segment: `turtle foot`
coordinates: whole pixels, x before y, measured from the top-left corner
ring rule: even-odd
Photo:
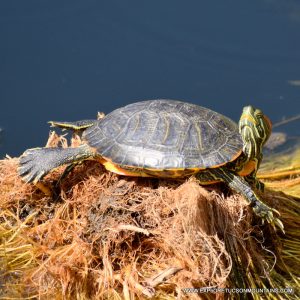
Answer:
[[[270,207],[265,204],[261,202],[256,202],[253,208],[254,213],[262,219],[262,221],[263,225],[265,221],[268,223],[276,230],[276,226],[277,227],[284,233],[284,226],[280,219],[274,216],[274,214],[280,215],[280,213],[275,209],[270,208]]]
[[[20,158],[18,172],[24,181],[28,183],[32,182],[36,184],[40,180],[52,169],[48,167],[49,165],[49,160],[52,156],[51,154],[49,158],[49,154],[51,148],[36,148],[32,149],[28,149],[22,154]]]
[[[18,171],[20,176],[23,177],[23,180],[28,183],[31,182],[36,183],[40,180],[53,169],[65,164],[71,164],[78,163],[85,159],[90,157],[94,154],[87,145],[83,145],[75,148],[38,148],[30,149],[26,150],[20,158]]]

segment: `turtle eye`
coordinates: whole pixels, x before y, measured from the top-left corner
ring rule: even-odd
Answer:
[[[264,116],[264,115],[260,109],[256,109],[255,113],[258,118],[263,118]]]

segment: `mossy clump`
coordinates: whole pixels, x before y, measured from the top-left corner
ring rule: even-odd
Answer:
[[[45,177],[44,181],[54,190],[53,197],[46,196],[34,185],[23,183],[17,173],[18,158],[8,158],[0,161],[0,262],[2,266],[0,273],[0,298],[22,299],[39,297],[45,299],[194,299],[206,297],[222,299],[227,296],[222,292],[206,294],[187,292],[186,288],[293,288],[294,294],[273,294],[280,299],[294,299],[297,294],[299,298],[300,254],[300,202],[298,198],[268,189],[261,196],[266,203],[280,212],[286,233],[277,232],[270,225],[261,223],[241,196],[232,192],[223,184],[201,187],[194,178],[179,180],[168,180],[119,176],[106,171],[100,164],[88,160],[75,167],[67,177],[60,181],[64,168],[58,168]],[[48,146],[60,145],[67,148],[66,140],[52,133]],[[267,298],[270,294],[244,294],[255,299]],[[79,142],[75,139],[73,145]]]

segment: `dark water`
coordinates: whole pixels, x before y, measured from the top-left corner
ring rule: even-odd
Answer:
[[[49,130],[46,120],[72,120],[95,117],[97,111],[108,112],[120,106],[143,99],[166,98],[180,99],[206,106],[237,120],[244,105],[249,104],[260,107],[274,122],[300,113],[300,2],[295,0],[209,1],[182,1],[178,0],[152,1],[102,1],[82,0],[62,1],[23,0],[21,1],[0,1],[0,126],[3,130],[0,158],[7,153],[13,156],[22,153],[25,148],[45,145]],[[295,122],[281,128],[291,135],[297,135],[300,123]]]

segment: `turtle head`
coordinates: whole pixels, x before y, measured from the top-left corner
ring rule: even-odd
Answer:
[[[239,131],[242,137],[244,145],[243,150],[250,160],[251,159],[260,156],[262,153],[262,148],[270,136],[272,129],[272,124],[269,118],[262,113],[262,111],[251,106],[245,106],[239,122]]]

